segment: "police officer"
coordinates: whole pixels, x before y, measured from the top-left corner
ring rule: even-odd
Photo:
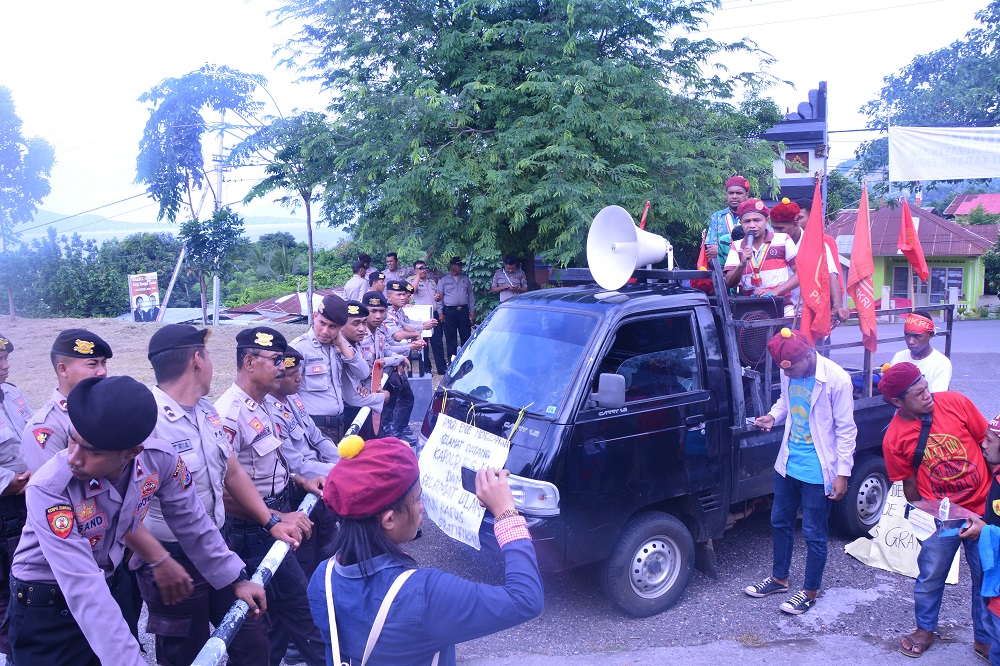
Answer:
[[[159,498],[167,525],[213,588],[232,586],[235,596],[246,601],[255,616],[267,608],[263,587],[249,580],[242,560],[229,550],[192,487],[192,474],[168,443],[149,438],[157,419],[157,405],[149,389],[130,377],[82,379],[67,397],[67,411],[71,420],[69,447],[36,472],[26,490],[27,520],[12,566],[9,630],[14,659],[18,666],[147,665],[124,618],[130,598],[129,580],[120,567],[130,535],[141,525],[154,498]]]
[[[30,479],[31,474],[21,454],[20,445],[20,435],[33,413],[25,397],[16,386],[7,382],[10,371],[9,355],[14,349],[14,345],[7,337],[0,334],[0,388],[2,395],[0,406],[0,486],[4,489],[0,498],[0,584],[9,587],[9,580],[11,560],[24,524],[25,512],[24,488]],[[0,627],[0,651],[10,656],[10,649],[5,625]],[[0,618],[5,613],[9,596],[0,593]]]
[[[359,261],[352,263],[352,276],[344,286],[345,298],[349,300],[356,300],[364,292],[368,285],[366,265]]]
[[[296,475],[293,479],[282,451],[282,439],[263,402],[267,394],[278,389],[284,374],[284,354],[287,345],[284,336],[274,328],[256,327],[242,330],[236,337],[237,375],[234,384],[214,403],[223,422],[223,429],[241,465],[250,476],[257,491],[271,512],[271,518],[264,526],[254,517],[235,512],[233,506],[227,506],[228,543],[243,559],[249,568],[256,568],[275,541],[269,532],[291,509],[291,492],[294,483],[307,492],[320,493],[320,481]],[[305,594],[307,580],[296,558],[286,558],[275,572],[268,590],[269,604],[272,608],[271,664],[279,664],[290,640],[294,641],[301,655],[310,666],[325,666],[324,641],[312,621]]]
[[[225,523],[224,493],[247,514],[263,525],[270,521],[271,513],[235,456],[223,428],[222,420],[215,408],[205,397],[211,386],[213,364],[205,344],[210,331],[189,325],[171,324],[158,329],[149,340],[148,354],[157,382],[152,391],[158,410],[152,437],[171,443],[191,474],[196,494],[215,525],[221,530]],[[150,502],[146,525],[171,557],[166,563],[145,562],[138,568],[138,585],[149,610],[147,631],[156,635],[156,652],[158,663],[167,666],[189,666],[210,635],[210,623],[217,626],[235,600],[231,588],[214,589],[184,550],[166,523],[159,499]],[[251,617],[245,621],[229,647],[229,663],[266,665],[270,662],[266,621],[261,617]],[[269,530],[272,537],[286,541],[294,550],[309,531],[308,519],[301,513],[286,514]],[[177,562],[193,585],[193,594],[182,600],[164,580],[166,566]]]
[[[343,391],[345,398],[344,422],[345,428],[349,426],[363,407],[368,407],[371,411],[370,416],[366,418],[358,434],[364,439],[373,439],[380,428],[381,414],[390,398],[389,392],[373,386],[369,378],[360,380],[348,373],[343,373]],[[368,315],[368,309],[358,301],[347,301],[348,315],[347,323],[341,328],[341,334],[358,354],[362,356],[360,346],[367,333],[366,319]]]
[[[368,290],[385,291],[385,286],[386,276],[384,273],[375,271],[368,276]],[[355,298],[349,298],[349,300],[360,300],[360,294]]]
[[[303,384],[299,395],[309,414],[324,433],[334,441],[339,442],[342,433],[344,404],[341,373],[350,373],[356,380],[363,380],[368,374],[367,366],[341,334],[341,328],[347,321],[347,303],[342,299],[332,294],[324,297],[316,311],[311,329],[290,342],[304,356]]]
[[[518,294],[528,292],[528,286],[525,273],[517,267],[517,258],[509,254],[504,260],[504,264],[502,268],[496,271],[493,277],[491,287],[491,293],[499,294],[500,303]]]
[[[444,331],[447,344],[447,358],[451,358],[456,354],[459,344],[458,339],[461,335],[461,345],[465,344],[471,334],[471,325],[475,320],[475,301],[471,279],[462,272],[464,263],[457,255],[450,260],[449,274],[443,276],[437,283],[437,293],[441,295],[444,317]]]
[[[386,266],[383,272],[387,281],[392,280],[397,280],[402,281],[407,279],[413,272],[406,266],[400,266],[397,252],[390,252],[386,254]]]
[[[436,282],[430,274],[427,262],[418,259],[414,264],[414,275],[409,281],[414,290],[411,300],[416,305],[422,305],[431,306],[434,317],[433,331],[428,346],[423,349],[423,368],[431,369],[430,357],[432,352],[436,371],[439,375],[443,375],[447,369],[444,352],[443,322],[443,313],[441,303],[441,295],[436,292]]]
[[[403,439],[405,435],[412,438],[412,434],[409,430],[409,419],[414,403],[414,398],[406,373],[410,370],[409,354],[412,342],[394,340],[390,331],[385,324],[390,309],[384,296],[376,292],[365,293],[365,302],[369,304],[366,322],[366,335],[358,347],[372,372],[376,363],[381,363],[387,376],[386,387],[391,395],[382,413],[380,436],[393,436]],[[407,292],[398,289],[390,293],[394,295]]]
[[[57,386],[48,402],[34,414],[21,433],[21,450],[29,469],[37,470],[58,452],[67,448],[70,421],[66,409],[66,398],[79,381],[91,377],[103,377],[107,375],[107,362],[113,355],[109,344],[92,332],[78,328],[63,330],[53,342],[50,353],[50,359],[57,376]]]

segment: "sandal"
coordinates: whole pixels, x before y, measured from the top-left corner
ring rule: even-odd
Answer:
[[[990,656],[989,657],[990,648],[988,647],[985,649],[981,649],[974,644],[974,649],[976,656],[982,659],[988,663],[991,663]]]
[[[934,640],[925,643],[917,642],[908,635],[902,638],[900,643],[899,652],[911,658],[919,658],[930,647]],[[908,643],[910,647],[906,647]]]

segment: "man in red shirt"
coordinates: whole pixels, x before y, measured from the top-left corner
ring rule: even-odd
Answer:
[[[992,477],[981,448],[983,441],[996,439],[998,435],[989,429],[988,422],[970,400],[961,394],[948,391],[931,394],[926,381],[915,364],[904,362],[891,367],[882,377],[879,386],[883,399],[899,410],[890,423],[883,441],[883,451],[890,481],[902,481],[905,497],[910,501],[946,498],[979,515],[983,514]],[[908,656],[919,657],[933,642],[947,574],[959,548],[963,544],[972,579],[973,599],[972,617],[976,653],[987,655],[991,641],[986,607],[980,592],[983,575],[977,542],[982,523],[962,529],[957,536],[933,535],[922,542],[917,561],[919,573],[913,590],[917,630],[901,639],[900,651]],[[929,431],[923,451],[918,446],[924,419],[929,421]]]

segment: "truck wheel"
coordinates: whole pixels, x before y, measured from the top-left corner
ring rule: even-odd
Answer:
[[[834,504],[833,511],[836,528],[846,536],[853,538],[865,536],[879,521],[891,486],[883,459],[877,456],[866,456],[856,465],[850,478],[846,495],[843,500]]]
[[[671,515],[660,512],[649,512],[636,517],[626,525],[616,546],[604,564],[601,575],[602,586],[609,600],[622,611],[635,617],[646,617],[660,613],[675,603],[684,591],[691,576],[694,548],[693,538],[683,523]]]

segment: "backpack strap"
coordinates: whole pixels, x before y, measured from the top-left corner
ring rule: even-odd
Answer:
[[[367,666],[367,662],[374,648],[383,627],[392,603],[402,586],[406,581],[417,569],[406,570],[396,578],[390,587],[380,607],[371,630],[366,646],[361,666]],[[440,652],[434,654],[431,664],[431,666],[437,666],[440,656]]]
[[[925,414],[921,416],[921,427],[916,448],[914,454],[912,462],[915,471],[920,468],[925,452],[927,441],[928,440],[933,416],[932,414]]]
[[[335,557],[330,557],[326,569],[326,597],[330,630],[330,643],[334,666],[343,666],[339,646],[339,637],[336,622],[332,591],[332,576],[334,571]]]

